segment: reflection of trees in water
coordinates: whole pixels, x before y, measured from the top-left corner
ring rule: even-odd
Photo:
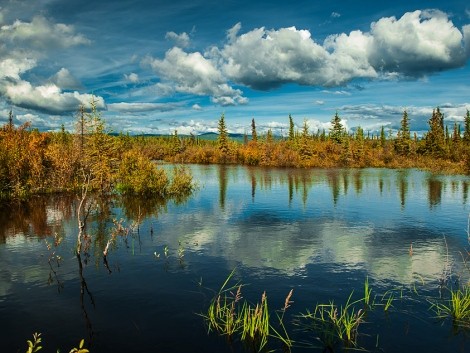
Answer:
[[[337,172],[335,171],[330,171],[327,173],[328,183],[332,192],[333,201],[334,205],[336,205],[339,197],[340,191],[340,187],[339,176]]]
[[[7,237],[21,233],[27,236],[36,236],[41,238],[53,235],[55,233],[63,233],[63,226],[62,221],[70,218],[72,214],[72,204],[74,197],[70,195],[50,195],[46,196],[39,196],[33,197],[28,200],[18,201],[11,201],[0,205],[0,243],[4,243]]]
[[[468,189],[469,183],[465,181],[464,180],[462,187],[463,200],[463,204],[466,204],[468,199]]]
[[[221,209],[225,209],[225,202],[227,187],[228,182],[227,177],[227,167],[224,165],[220,165],[218,170],[219,188],[219,204]]]
[[[136,221],[140,219],[145,219],[151,217],[157,218],[160,213],[167,211],[167,206],[168,200],[158,197],[148,197],[124,196],[119,199],[119,206],[122,207],[124,215],[127,219],[132,221]]]
[[[78,265],[79,267],[80,291],[80,302],[81,308],[88,334],[89,334],[89,338],[88,342],[92,345],[94,333],[92,328],[92,324],[88,314],[88,312],[85,301],[85,293],[89,299],[94,310],[95,308],[95,304],[93,296],[89,289],[86,281],[83,274],[83,266],[81,256],[80,254],[77,254]]]
[[[443,184],[442,181],[436,178],[432,177],[431,176],[428,180],[428,196],[430,208],[438,205],[441,203],[442,193]]]
[[[250,179],[251,181],[251,194],[252,200],[254,200],[256,193],[256,188],[257,184],[256,175],[253,168],[249,168],[248,170]]]
[[[354,186],[356,194],[361,194],[363,186],[363,179],[362,172],[360,169],[356,169],[353,173]],[[347,189],[345,184],[345,196],[347,193]],[[345,174],[347,173],[343,173],[343,177]],[[344,179],[347,179],[345,176]]]
[[[291,204],[293,199],[294,193],[294,179],[293,177],[289,172],[288,177],[288,193],[289,207]]]
[[[408,188],[408,183],[409,175],[408,171],[404,170],[406,171],[399,171],[398,174],[398,186],[400,198],[400,202],[402,209],[405,207],[406,199]]]
[[[344,171],[340,174],[342,174],[343,183],[344,195],[346,195],[348,194],[349,186],[349,173],[345,171]],[[357,190],[358,190],[357,186],[356,189]]]

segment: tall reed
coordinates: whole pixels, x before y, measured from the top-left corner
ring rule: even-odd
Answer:
[[[284,306],[281,310],[282,314],[276,313],[278,320],[277,325],[273,325],[268,304],[267,292],[263,292],[261,298],[261,302],[254,304],[242,299],[241,289],[244,286],[238,282],[232,286],[227,285],[235,273],[232,271],[210,303],[206,314],[201,315],[207,323],[209,332],[215,331],[222,335],[226,336],[230,343],[235,338],[239,339],[250,351],[264,351],[270,338],[274,338],[281,341],[286,351],[290,351],[293,343],[288,334],[285,325],[283,321],[285,312],[291,304],[292,290],[287,295]]]
[[[311,330],[315,333],[326,349],[333,351],[337,345],[342,344],[346,347],[357,347],[357,342],[359,326],[363,321],[365,313],[363,309],[356,310],[354,305],[364,300],[362,299],[357,301],[351,302],[353,293],[352,291],[345,305],[338,306],[332,300],[327,304],[317,304],[313,312],[308,311],[299,316],[300,321],[300,325],[306,329]]]

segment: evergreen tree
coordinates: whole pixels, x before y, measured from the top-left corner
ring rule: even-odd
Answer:
[[[470,144],[470,111],[467,109],[466,115],[464,119],[464,126],[465,130],[464,132],[463,139],[465,143]]]
[[[332,123],[332,127],[330,130],[330,138],[337,143],[342,143],[343,138],[345,134],[344,128],[342,124],[341,125],[341,120],[337,112],[336,113],[334,117],[331,122]]]
[[[293,119],[289,113],[289,141],[294,141],[295,138],[294,123]]]
[[[273,134],[271,129],[268,129],[266,136],[266,142],[267,144],[271,144],[273,141]]]
[[[302,131],[300,139],[300,155],[302,159],[304,159],[310,156],[311,154],[309,143],[310,140],[308,123],[306,119],[305,118]]]
[[[355,137],[357,141],[363,142],[364,138],[364,130],[359,126],[358,125],[356,132]]]
[[[252,141],[257,142],[257,137],[256,126],[254,118],[252,120],[252,125],[251,123],[252,129]]]
[[[444,120],[444,115],[441,113],[439,108],[433,110],[432,116],[428,122],[430,127],[428,132],[425,138],[425,143],[426,153],[442,157],[445,153],[445,143]]]
[[[8,129],[9,131],[13,131],[14,129],[13,118],[13,114],[11,109],[9,112]]]
[[[228,131],[225,124],[225,119],[224,114],[222,114],[219,120],[218,127],[218,132],[219,134],[218,139],[218,143],[219,149],[222,153],[222,154],[225,159],[228,155],[229,150]]]
[[[406,155],[410,154],[411,146],[411,138],[409,122],[407,111],[405,110],[402,117],[401,124],[400,128],[398,132],[397,138],[395,141],[395,149],[399,154]]]

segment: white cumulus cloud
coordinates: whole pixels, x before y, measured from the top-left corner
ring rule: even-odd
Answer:
[[[35,16],[30,23],[17,20],[12,25],[3,25],[0,29],[0,39],[3,41],[27,46],[33,49],[43,49],[66,48],[78,45],[91,43],[91,41],[82,35],[75,33],[73,26],[51,22],[43,16]]]
[[[343,85],[357,78],[384,79],[407,77],[420,77],[444,70],[463,66],[469,57],[469,38],[470,30],[469,25],[463,27],[461,32],[452,22],[446,13],[436,10],[418,11],[403,14],[402,18],[384,17],[371,24],[370,32],[354,31],[328,36],[323,43],[315,42],[309,30],[300,30],[294,27],[267,30],[263,27],[240,34],[241,26],[239,22],[227,32],[227,42],[223,48],[211,48],[210,52],[226,77],[234,82],[261,90],[268,90],[287,83],[294,83],[305,85],[330,87]]]
[[[376,69],[388,72],[397,72],[409,76],[421,76],[425,74],[462,66],[467,59],[463,45],[463,35],[454,25],[445,13],[435,10],[422,11],[418,10],[413,12],[405,13],[399,20],[394,17],[383,18],[371,25],[372,42],[370,46],[369,61]]]
[[[147,58],[146,62],[148,62],[152,68],[164,81],[163,85],[170,85],[176,92],[212,96],[214,101],[222,105],[241,104],[247,101],[242,95],[242,91],[231,87],[212,61],[206,58],[200,52],[188,53],[184,52],[181,48],[175,47],[166,52],[165,58],[161,60],[157,59]]]
[[[94,96],[89,94],[81,94],[77,91],[73,92],[64,92],[57,86],[53,84],[49,84],[40,86],[34,86],[30,83],[26,81],[20,81],[13,84],[8,85],[2,89],[3,93],[8,99],[13,104],[20,107],[46,112],[52,114],[60,114],[66,112],[76,111],[80,105],[84,105],[85,107],[89,108],[91,100],[95,100],[98,109],[105,109],[105,104],[103,98]]]
[[[0,96],[9,103],[19,107],[51,114],[60,114],[77,110],[79,105],[90,106],[91,99],[95,100],[99,109],[105,109],[105,104],[103,98],[77,92],[69,92],[63,91],[81,88],[81,84],[66,68],[62,68],[45,83],[34,83],[27,81],[23,78],[24,74],[39,66],[52,49],[64,49],[74,46],[91,43],[88,39],[81,35],[75,33],[73,26],[52,22],[42,16],[36,16],[29,22],[17,20],[10,24],[5,24],[0,27],[0,53]]]

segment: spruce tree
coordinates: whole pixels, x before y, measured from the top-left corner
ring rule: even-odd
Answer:
[[[409,155],[411,148],[411,138],[409,122],[407,111],[405,110],[402,117],[401,124],[400,128],[398,132],[397,138],[395,141],[395,148],[398,153],[404,155]]]
[[[293,119],[289,113],[289,141],[294,141],[295,138],[294,123]]]
[[[218,124],[218,131],[219,135],[218,138],[218,142],[219,150],[222,152],[223,158],[227,158],[229,150],[228,131],[225,124],[225,119],[224,114],[222,114]]]
[[[441,157],[445,154],[445,142],[444,119],[444,115],[441,113],[439,108],[432,111],[433,112],[431,117],[428,122],[430,127],[428,133],[426,134],[425,141],[426,153]]]
[[[9,112],[8,131],[9,129],[9,131],[13,131],[14,130],[13,117],[13,113],[11,109]]]
[[[300,140],[301,144],[300,145],[300,155],[302,159],[309,157],[311,154],[309,143],[310,138],[309,133],[309,129],[307,120],[304,120],[304,122]]]
[[[470,113],[468,109],[467,110],[466,115],[464,119],[464,126],[465,130],[464,132],[463,139],[465,143],[470,144]]]
[[[341,120],[337,112],[336,113],[334,117],[331,122],[332,123],[332,127],[330,130],[330,138],[337,143],[342,143],[343,138],[345,133],[343,125],[341,124]]]
[[[384,126],[382,126],[380,132],[380,144],[382,148],[385,147],[386,141],[386,136],[384,128]]]
[[[256,126],[254,118],[252,120],[252,125],[251,123],[252,129],[252,141],[257,142],[257,137]]]

